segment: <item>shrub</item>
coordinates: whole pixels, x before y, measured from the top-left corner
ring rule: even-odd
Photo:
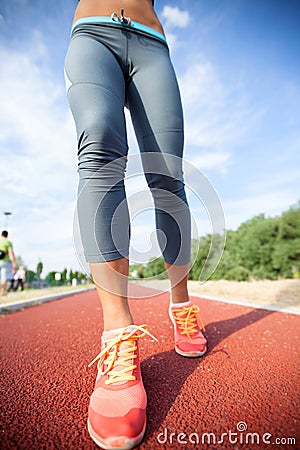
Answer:
[[[226,273],[224,278],[227,280],[242,281],[249,281],[250,275],[250,271],[244,267],[242,266],[237,266],[233,268]]]

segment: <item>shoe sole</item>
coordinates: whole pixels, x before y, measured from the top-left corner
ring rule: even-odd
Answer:
[[[175,352],[181,356],[193,358],[200,357],[204,355],[207,351],[207,346],[203,351],[191,352],[185,353],[176,347],[176,344],[175,347]],[[173,318],[173,316],[169,309],[168,314],[174,328],[174,341],[176,337],[176,324]]]
[[[146,420],[142,431],[137,437],[131,438],[124,436],[118,436],[104,439],[97,435],[97,434],[93,429],[88,419],[88,431],[90,436],[95,443],[97,445],[101,448],[105,450],[129,450],[133,448],[139,444],[142,440],[144,436],[146,427]]]
[[[207,351],[207,347],[205,347],[204,351],[201,352],[185,353],[180,350],[175,346],[175,352],[181,356],[193,358],[199,357],[204,355]]]

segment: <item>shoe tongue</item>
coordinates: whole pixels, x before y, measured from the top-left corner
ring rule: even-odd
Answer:
[[[121,334],[123,330],[127,329],[127,332],[130,333],[130,332],[135,330],[135,327],[133,326],[131,327],[124,327],[107,331],[103,331],[102,338],[104,342],[115,338]]]

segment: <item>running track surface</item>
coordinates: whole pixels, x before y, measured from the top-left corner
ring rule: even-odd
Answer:
[[[143,377],[148,396],[148,424],[145,438],[138,448],[142,450],[183,449],[300,449],[299,422],[299,316],[194,298],[194,302],[199,305],[205,322],[209,348],[207,353],[203,358],[189,359],[177,355],[173,349],[173,332],[167,313],[169,297],[167,293],[153,297],[154,291],[136,285],[130,288],[145,298],[129,301],[137,324],[147,323],[151,332],[160,340],[157,344],[148,337],[140,339]],[[89,369],[87,365],[99,351],[99,338],[102,331],[102,316],[96,291],[90,291],[0,317],[1,373],[1,412],[0,449],[96,449],[86,430],[87,408],[96,373],[96,365]],[[287,438],[297,439],[294,443]]]

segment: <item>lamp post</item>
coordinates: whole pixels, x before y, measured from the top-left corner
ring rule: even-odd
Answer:
[[[12,213],[8,211],[5,211],[3,214],[5,215],[4,228],[5,230],[8,226],[9,218],[10,215],[12,215]]]

